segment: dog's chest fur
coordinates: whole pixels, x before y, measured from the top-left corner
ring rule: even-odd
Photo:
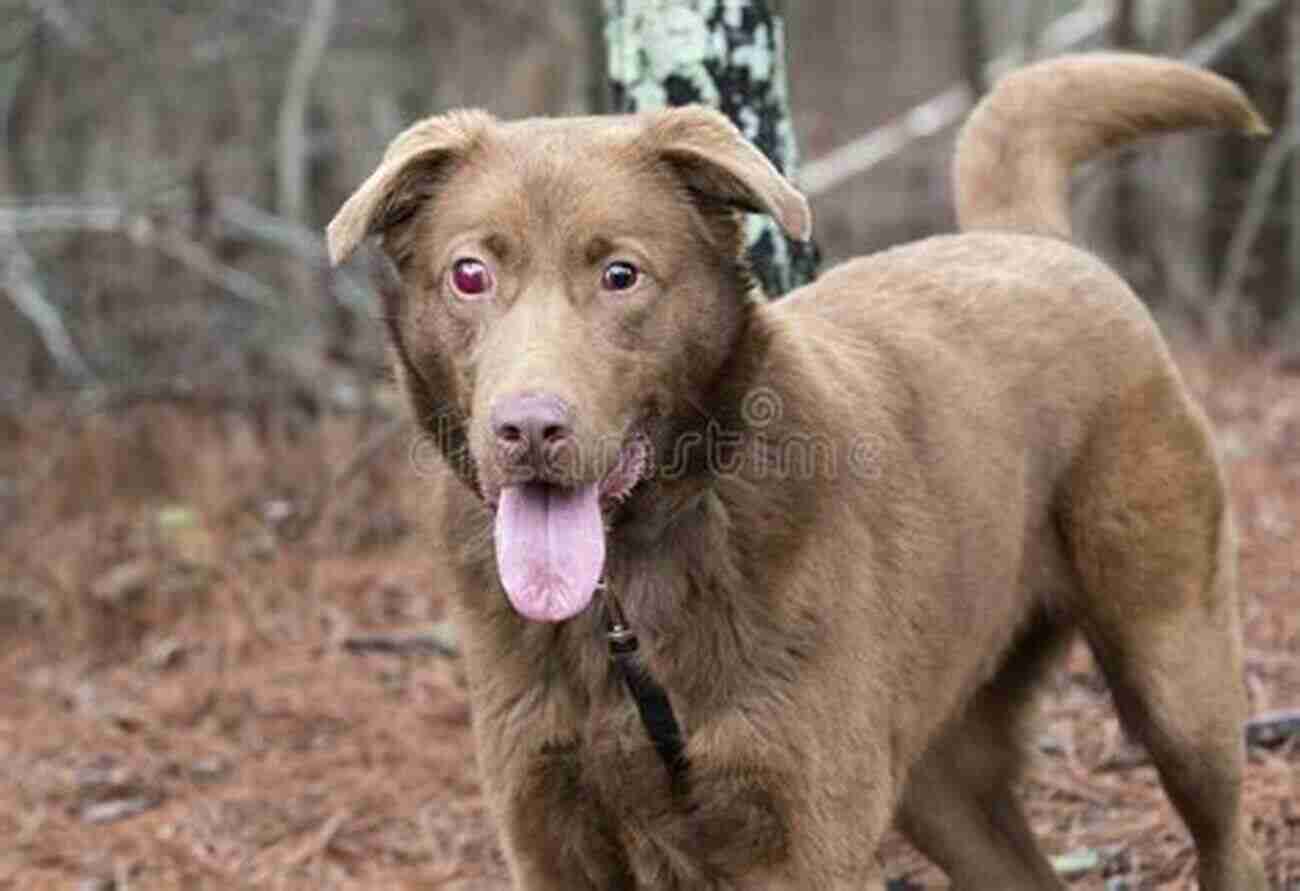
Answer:
[[[718,857],[742,860],[758,849],[778,861],[788,828],[782,778],[766,777],[744,752],[758,735],[765,746],[793,752],[803,728],[772,712],[773,704],[798,700],[800,679],[825,637],[821,611],[793,596],[781,578],[800,562],[802,532],[789,523],[757,523],[748,512],[770,509],[774,486],[764,488],[761,506],[746,499],[758,495],[739,479],[688,498],[653,541],[613,531],[606,576],[640,638],[642,663],[667,690],[687,740],[687,759],[704,763],[735,762],[735,771],[690,776],[691,800],[675,789],[609,656],[604,637],[604,605],[599,598],[584,614],[560,626],[529,624],[512,611],[496,581],[489,532],[482,515],[466,489],[449,480],[444,533],[463,543],[454,568],[481,762],[507,774],[483,779],[495,811],[508,816],[506,830],[535,838],[567,826],[567,838],[600,836],[618,826],[604,855],[591,854],[593,871],[615,863],[638,874],[645,887],[661,887],[669,874],[684,876],[704,867],[687,855],[698,820],[736,838],[716,846]],[[738,714],[747,727],[739,733],[732,724]],[[779,566],[759,554],[783,555]],[[708,819],[701,815],[699,802],[707,800]]]

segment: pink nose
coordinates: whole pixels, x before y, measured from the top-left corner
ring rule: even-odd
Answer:
[[[491,427],[501,454],[508,464],[543,463],[548,455],[567,443],[573,435],[573,410],[567,402],[549,393],[526,392],[510,395],[498,400],[491,413]]]

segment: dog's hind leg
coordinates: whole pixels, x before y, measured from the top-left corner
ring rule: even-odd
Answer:
[[[1012,891],[1041,891],[1064,888],[1037,847],[1022,810],[1009,783],[995,785],[954,766],[952,762],[980,760],[963,741],[935,748],[912,773],[898,824],[910,841],[948,875],[954,888],[963,891],[996,888]]]
[[[945,731],[910,772],[897,824],[911,842],[947,873],[955,889],[1003,889],[1037,891],[1064,887],[1038,847],[1013,788],[1023,764],[1023,728],[1037,684],[1069,636],[1043,619],[1017,645],[1005,665],[967,707],[960,720]]]
[[[1071,609],[1087,637],[1107,679],[1124,724],[1148,747],[1170,798],[1190,830],[1198,850],[1200,886],[1204,891],[1264,891],[1267,883],[1259,860],[1250,847],[1241,802],[1246,708],[1230,522],[1208,430],[1172,380],[1156,380],[1098,418],[1091,439],[1074,464],[1062,513],[1062,524],[1081,582]]]

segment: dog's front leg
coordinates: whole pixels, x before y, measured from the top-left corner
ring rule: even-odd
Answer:
[[[787,797],[792,788],[791,778],[768,767],[746,766],[726,766],[699,772],[691,777],[687,801],[681,818],[676,825],[678,843],[692,850],[706,873],[720,879],[733,881],[783,870],[789,863],[791,852],[791,804]]]
[[[583,773],[577,744],[560,746],[552,745],[531,756],[506,795],[502,824],[504,844],[518,891],[634,891],[636,886],[617,835],[615,820],[600,801]]]
[[[782,878],[791,874],[790,804],[785,795],[790,786],[783,776],[765,767],[692,763],[686,791],[681,791],[670,801],[628,823],[636,829],[627,835],[627,848],[633,871],[644,887],[677,891],[754,891],[787,887]]]
[[[892,814],[891,794],[876,781],[841,777],[843,786],[815,782],[816,777],[837,776],[833,771],[819,770],[819,741],[807,732],[810,721],[767,714],[760,703],[737,709],[694,730],[687,744],[688,773],[670,806],[655,814],[639,843],[627,845],[633,871],[643,887],[676,891],[862,891],[879,875],[874,849]],[[860,751],[853,768],[867,778],[885,776],[889,773]]]

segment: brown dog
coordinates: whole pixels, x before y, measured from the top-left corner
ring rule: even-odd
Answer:
[[[386,307],[400,375],[419,423],[442,447],[453,471],[437,482],[438,542],[464,637],[480,769],[519,889],[859,889],[876,875],[875,844],[893,820],[963,888],[1059,888],[1011,791],[1022,757],[1020,728],[1039,680],[1077,628],[1096,652],[1126,724],[1147,746],[1198,847],[1202,889],[1263,891],[1265,880],[1240,812],[1244,712],[1232,534],[1212,438],[1144,307],[1112,271],[1068,243],[1066,187],[1073,164],[1142,134],[1198,125],[1265,130],[1246,99],[1226,80],[1169,61],[1097,54],[1039,64],[1004,80],[965,126],[955,164],[962,235],[935,238],[839,266],[813,285],[770,305],[751,300],[737,209],[767,212],[799,239],[811,231],[807,203],[721,115],[696,107],[625,117],[499,122],[477,111],[431,118],[405,131],[329,227],[330,254],[340,262],[369,234],[379,233],[402,282]],[[665,689],[685,739],[685,771],[671,781],[602,642],[607,620],[601,578],[616,592],[642,644],[638,664]]]

